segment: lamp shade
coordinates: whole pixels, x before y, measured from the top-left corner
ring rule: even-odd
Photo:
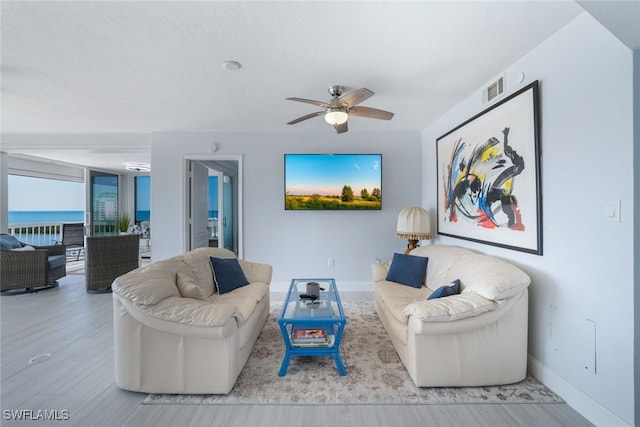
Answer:
[[[424,208],[414,206],[405,208],[398,215],[396,236],[399,238],[403,238],[415,240],[431,240],[430,221],[428,213]]]

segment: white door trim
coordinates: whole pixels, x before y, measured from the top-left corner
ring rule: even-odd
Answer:
[[[188,179],[188,163],[191,161],[205,161],[209,160],[228,161],[237,161],[238,165],[237,188],[238,188],[237,201],[238,253],[238,258],[243,258],[243,166],[243,156],[240,154],[188,154],[183,156],[183,197],[182,204],[184,211],[184,219],[188,218],[188,194],[187,192],[189,184]],[[189,228],[186,220],[183,226],[183,252],[188,250],[189,238]]]

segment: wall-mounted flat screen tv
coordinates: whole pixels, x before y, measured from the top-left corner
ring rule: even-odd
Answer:
[[[285,154],[284,159],[285,185],[285,210],[381,210],[382,202],[381,186],[382,182],[382,154]]]

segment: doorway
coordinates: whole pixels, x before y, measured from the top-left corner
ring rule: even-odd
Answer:
[[[100,236],[117,234],[116,224],[119,212],[119,175],[89,170],[89,208],[87,217],[88,233],[91,236]]]
[[[209,155],[185,157],[185,186],[186,201],[185,210],[185,250],[191,250],[201,247],[223,247],[234,252],[238,257],[242,257],[242,181],[242,156]],[[216,202],[212,201],[210,197],[217,197]],[[209,187],[216,184],[215,189]]]

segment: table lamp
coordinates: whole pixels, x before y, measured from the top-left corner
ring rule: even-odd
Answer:
[[[399,238],[407,238],[409,241],[405,254],[418,247],[418,240],[428,240],[432,238],[430,231],[430,222],[428,212],[420,207],[414,206],[405,208],[398,215],[396,236]]]

